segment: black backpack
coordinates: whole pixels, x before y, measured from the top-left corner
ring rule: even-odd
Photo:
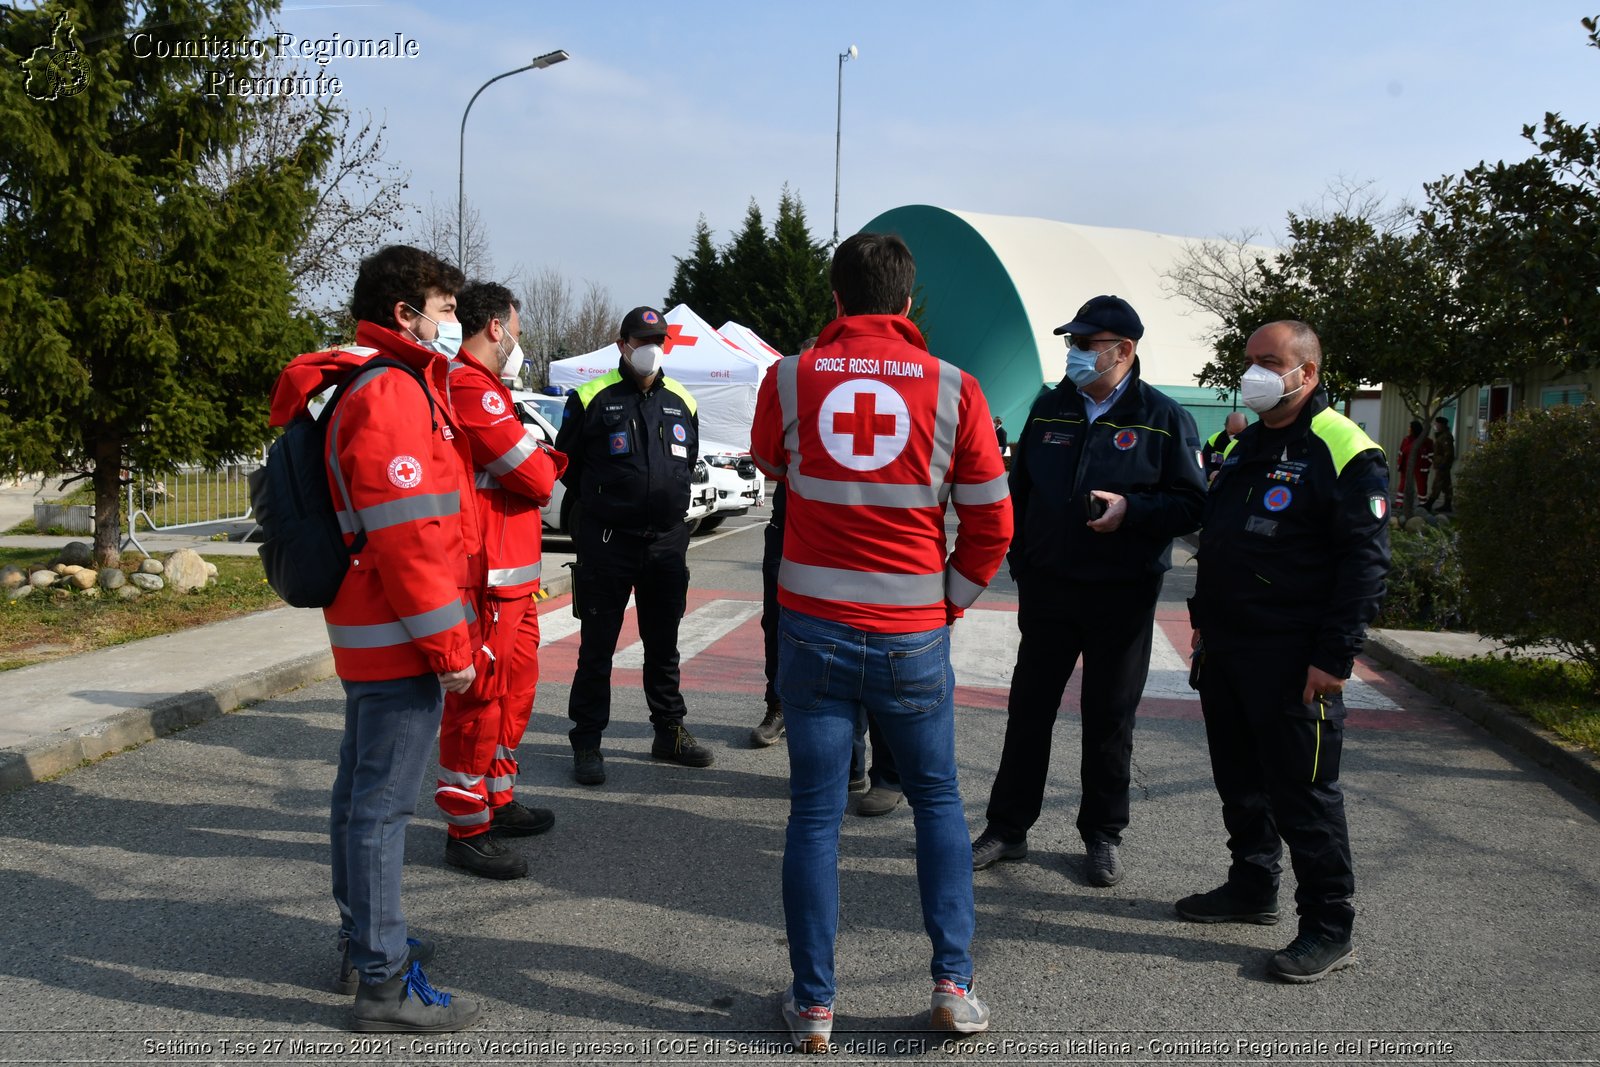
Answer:
[[[339,401],[363,375],[386,366],[402,370],[415,380],[428,398],[433,429],[438,430],[435,402],[420,372],[405,364],[386,357],[375,357],[349,372],[337,387],[318,419],[305,414],[295,418],[270,448],[264,465],[248,477],[252,515],[265,537],[258,550],[268,583],[288,605],[306,608],[325,608],[335,600],[352,558],[366,543],[366,530],[359,530],[352,545],[346,547],[331,497],[327,463],[326,432]]]

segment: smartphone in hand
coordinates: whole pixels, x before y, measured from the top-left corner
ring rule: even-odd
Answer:
[[[1102,518],[1108,509],[1108,502],[1102,498],[1097,497],[1092,493],[1085,495],[1084,506],[1090,522]]]

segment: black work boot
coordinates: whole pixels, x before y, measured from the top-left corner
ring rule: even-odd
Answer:
[[[606,775],[603,758],[598,747],[574,750],[574,778],[579,784],[592,785],[603,784],[606,780]]]
[[[1301,933],[1286,949],[1273,955],[1268,966],[1269,973],[1280,980],[1297,984],[1315,982],[1336,970],[1355,965],[1357,961],[1350,938],[1336,939],[1323,934]]]
[[[657,730],[651,751],[654,758],[672,761],[684,766],[699,768],[712,766],[713,760],[712,751],[697,743],[691,733],[679,722]]]
[[[553,826],[555,819],[554,814],[550,809],[526,807],[513,799],[492,812],[491,831],[498,835],[515,837],[536,835],[547,831]]]
[[[352,1029],[362,1032],[407,1032],[438,1033],[459,1031],[473,1025],[481,1010],[475,1002],[436,990],[430,985],[419,964],[411,963],[408,968],[382,984],[375,985],[363,983],[358,988],[352,1011]]]
[[[760,724],[752,730],[750,737],[752,747],[759,748],[769,747],[777,742],[785,733],[784,716],[781,706],[769,705],[765,716]]]
[[[1209,892],[1191,895],[1178,901],[1175,906],[1178,915],[1190,921],[1206,923],[1232,922],[1271,925],[1278,923],[1279,915],[1276,892],[1264,897],[1250,897],[1228,883]]]
[[[447,863],[481,877],[502,880],[525,878],[529,872],[528,861],[503,843],[493,833],[485,832],[464,838],[451,837],[446,841],[445,858]]]

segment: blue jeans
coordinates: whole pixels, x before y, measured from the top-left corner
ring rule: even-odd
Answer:
[[[364,983],[381,984],[404,969],[409,952],[400,898],[406,827],[414,813],[423,777],[431,759],[443,709],[442,690],[435,674],[370,682],[342,681],[346,694],[346,717],[331,805],[332,889],[340,914],[341,934],[349,938],[351,961]]]
[[[838,920],[838,841],[847,798],[847,777],[859,711],[868,708],[898,767],[902,788],[914,812],[918,881],[925,928],[932,944],[931,978],[971,983],[973,967],[970,951],[975,922],[970,842],[957,780],[953,712],[954,675],[949,660],[949,628],[906,634],[875,634],[785,609],[780,618],[777,688],[784,707],[790,765],[791,804],[783,864],[783,896],[795,996],[801,1006],[832,1005],[835,996],[834,951]]]

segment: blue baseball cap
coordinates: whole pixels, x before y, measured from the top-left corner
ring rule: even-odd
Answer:
[[[1055,329],[1053,334],[1091,334],[1104,331],[1136,341],[1143,337],[1144,329],[1141,319],[1128,302],[1115,295],[1101,295],[1088,300],[1078,311],[1073,320]]]

